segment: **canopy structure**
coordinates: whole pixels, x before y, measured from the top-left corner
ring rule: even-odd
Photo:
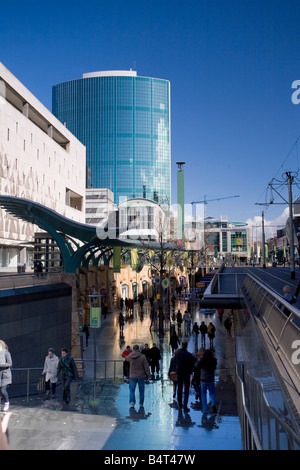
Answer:
[[[107,230],[107,237],[105,237],[105,229],[101,234],[101,238],[98,237],[96,226],[88,225],[74,221],[65,217],[43,205],[24,198],[20,198],[12,196],[0,195],[0,206],[14,216],[37,226],[52,236],[60,249],[63,263],[63,270],[67,273],[75,273],[77,268],[82,264],[88,263],[92,258],[98,262],[101,255],[104,259],[104,263],[107,265],[112,254],[113,247],[120,247],[126,249],[137,248],[155,250],[160,249],[161,245],[157,242],[145,242],[138,240],[118,239],[119,227],[114,228]],[[163,247],[167,250],[174,250],[183,249],[175,244],[169,243],[165,243]],[[114,238],[109,235],[116,234]],[[94,254],[100,251],[97,256]]]

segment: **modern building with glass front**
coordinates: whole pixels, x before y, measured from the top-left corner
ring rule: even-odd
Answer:
[[[125,199],[144,198],[169,206],[171,202],[170,118],[170,84],[168,80],[137,76],[137,71],[129,71],[115,71],[97,72],[84,74],[82,78],[58,84],[52,87],[52,112],[86,147],[87,169],[87,188],[109,188],[114,194],[116,205]]]

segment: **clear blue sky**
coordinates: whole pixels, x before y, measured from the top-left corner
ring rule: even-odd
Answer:
[[[207,204],[207,214],[217,217],[226,213],[231,220],[244,221],[260,214],[263,208],[254,204],[264,201],[264,190],[280,168],[279,177],[286,170],[298,170],[297,148],[281,168],[287,155],[300,133],[300,106],[292,103],[292,82],[300,79],[300,0],[217,0],[213,2],[208,0],[98,0],[8,1],[0,0],[0,61],[51,111],[52,84],[82,77],[83,73],[92,71],[136,68],[138,75],[168,79],[171,83],[171,108],[172,202],[176,203],[176,160],[185,160],[185,203],[196,200],[211,199],[236,195],[241,197]],[[274,206],[266,210],[266,219],[274,219],[283,212],[284,206]]]

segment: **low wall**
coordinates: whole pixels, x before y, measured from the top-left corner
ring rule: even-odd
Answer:
[[[13,360],[13,368],[43,367],[44,362],[49,347],[53,347],[60,357],[60,349],[65,346],[71,351],[72,338],[71,334],[72,322],[72,287],[65,283],[58,284],[19,288],[0,291],[0,336],[7,344]],[[17,371],[14,375],[14,383],[18,382],[18,375]]]

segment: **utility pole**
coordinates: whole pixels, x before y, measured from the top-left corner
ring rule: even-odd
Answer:
[[[266,261],[265,244],[265,239],[264,222],[264,213],[262,210],[262,242],[263,258],[263,268],[266,268]]]
[[[291,270],[291,279],[295,279],[295,258],[294,235],[293,212],[292,189],[292,185],[294,181],[294,177],[290,171],[286,171],[282,176],[282,177],[286,176],[288,181],[288,202],[276,189],[274,184],[280,184],[280,187],[283,182],[273,179],[269,184],[270,188],[275,191],[278,196],[285,202],[281,203],[274,203],[273,199],[269,204],[263,203],[256,203],[257,205],[284,204],[288,205],[289,209],[289,225],[288,223],[290,234],[290,248]]]
[[[294,177],[291,174],[291,172],[286,172],[286,175],[288,179],[288,183],[289,205],[289,211],[290,233],[290,245],[291,267],[291,279],[295,279],[295,270],[294,241],[294,235],[293,218],[292,197],[292,185]]]

